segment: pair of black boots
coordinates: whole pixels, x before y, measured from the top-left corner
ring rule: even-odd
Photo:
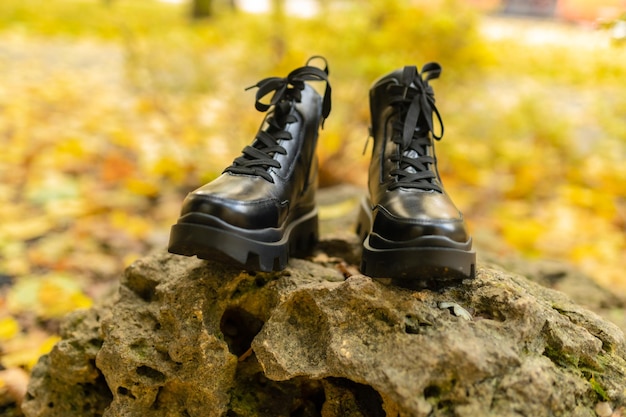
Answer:
[[[318,170],[315,150],[319,129],[331,111],[331,91],[326,60],[320,57],[312,57],[304,66],[294,70],[285,78],[266,78],[257,83],[255,108],[267,114],[254,140],[217,179],[190,193],[185,199],[179,220],[171,229],[169,252],[206,259],[220,259],[237,263],[251,270],[268,271],[285,269],[290,255],[300,256],[311,251],[318,239],[318,220],[315,196]],[[443,126],[429,81],[440,76],[441,66],[430,62],[419,71],[415,66],[408,66],[385,75],[376,81],[370,91],[371,129],[374,144],[369,171],[369,198],[364,199],[358,218],[357,232],[363,240],[361,272],[395,285],[412,288],[435,286],[475,276],[475,255],[462,215],[445,192],[438,173],[433,140],[442,138]],[[325,92],[322,96],[308,84],[317,81],[326,82]],[[323,68],[311,65],[312,59],[324,62]],[[434,129],[433,114],[440,128]],[[271,94],[269,102],[261,101]]]

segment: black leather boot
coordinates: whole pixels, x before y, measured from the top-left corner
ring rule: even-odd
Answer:
[[[444,189],[437,168],[433,139],[440,139],[443,134],[443,123],[435,105],[434,94],[428,80],[440,77],[441,68],[437,63],[428,63],[419,73],[415,66],[404,67],[378,79],[370,90],[371,130],[374,146],[369,171],[369,199],[364,200],[360,211],[357,231],[364,241],[361,268],[363,273],[395,285],[414,288],[445,285],[452,281],[475,277],[475,254],[471,249],[472,243],[462,216]],[[433,114],[436,116],[440,129],[433,129]]]
[[[190,193],[184,201],[179,221],[171,228],[169,252],[202,258],[234,261],[248,269],[262,271],[281,270],[287,265],[289,255],[310,250],[318,238],[318,222],[315,195],[317,184],[317,160],[315,151],[319,128],[331,111],[331,93],[326,62],[322,57],[312,57],[305,66],[292,71],[286,78],[270,77],[262,80],[253,87],[258,87],[255,106],[258,111],[268,112],[252,144],[244,148],[241,155],[215,180]],[[308,81],[326,81],[326,88],[323,98],[309,85]],[[324,69],[308,65],[315,58],[324,60]],[[269,103],[261,102],[265,97],[273,93]]]

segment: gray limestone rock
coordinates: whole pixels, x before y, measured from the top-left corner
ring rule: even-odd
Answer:
[[[117,297],[106,306],[73,315],[66,322],[62,342],[36,366],[23,407],[26,416],[246,417],[455,416],[596,416],[596,409],[624,412],[626,404],[626,344],[621,329],[571,301],[567,296],[494,266],[481,264],[475,281],[439,291],[412,291],[386,286],[360,274],[343,257],[355,253],[351,242],[323,241],[318,255],[308,260],[293,259],[286,270],[278,273],[249,273],[227,265],[161,253],[140,260],[126,270]]]

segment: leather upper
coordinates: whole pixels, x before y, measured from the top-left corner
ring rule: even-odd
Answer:
[[[398,138],[393,136],[402,134],[397,127],[400,123],[400,112],[389,94],[390,86],[400,85],[402,70],[397,70],[376,81],[370,91],[371,131],[374,141],[374,145],[369,170],[369,184],[370,199],[373,217],[373,233],[385,239],[393,241],[406,241],[413,240],[426,236],[444,236],[456,242],[466,242],[469,238],[462,215],[443,188],[437,168],[434,141],[427,125],[421,119],[417,126],[417,136],[428,136],[429,146],[424,146],[426,155],[433,158],[429,168],[434,174],[432,181],[435,186],[433,190],[393,186],[397,179],[393,172],[399,169],[398,157],[404,153],[410,157],[418,156],[415,150],[402,150]]]
[[[315,151],[319,127],[322,120],[322,98],[310,85],[306,85],[301,92],[300,101],[293,104],[289,114],[294,120],[286,125],[285,130],[291,134],[291,139],[279,139],[277,143],[285,149],[285,154],[276,152],[272,158],[278,162],[280,167],[269,167],[267,171],[273,181],[254,175],[225,172],[215,180],[191,192],[185,199],[181,212],[181,217],[195,212],[215,217],[233,226],[248,229],[279,228],[289,219],[302,213],[312,210],[315,205],[315,191],[317,184],[317,162]],[[270,110],[259,130],[268,130],[266,120],[273,115]]]

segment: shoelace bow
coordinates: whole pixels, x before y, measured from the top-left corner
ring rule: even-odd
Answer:
[[[440,114],[435,104],[434,91],[429,84],[429,80],[438,78],[442,69],[438,63],[431,62],[423,66],[419,73],[415,66],[404,66],[401,84],[391,85],[388,90],[392,97],[391,103],[400,108],[400,116],[393,125],[395,133],[393,140],[400,146],[400,152],[390,157],[393,162],[398,162],[398,169],[391,170],[390,174],[397,177],[397,181],[391,185],[390,189],[402,187],[407,188],[415,188],[442,192],[441,187],[432,181],[436,176],[435,172],[430,168],[435,162],[433,157],[427,155],[426,147],[432,145],[428,133],[436,140],[442,139],[444,128]],[[436,135],[433,124],[433,115],[434,113],[440,126],[440,133]]]
[[[295,122],[296,118],[289,114],[295,102],[301,102],[301,92],[305,89],[305,81],[324,81],[326,85],[322,101],[322,127],[331,110],[331,89],[328,79],[329,74],[327,61],[322,56],[313,56],[307,61],[305,66],[295,69],[284,78],[276,77],[269,77],[246,89],[258,88],[255,99],[255,108],[261,112],[266,112],[273,107],[275,112],[266,118],[267,128],[259,131],[252,146],[246,146],[243,150],[241,156],[235,159],[232,165],[226,168],[223,172],[254,175],[260,176],[270,182],[274,182],[267,170],[271,167],[280,168],[282,164],[273,158],[276,153],[285,155],[287,150],[278,143],[279,140],[292,140],[292,134],[285,130],[287,124]],[[322,59],[325,67],[320,68],[309,65],[313,59]],[[261,101],[272,92],[273,94],[269,102],[265,103]]]

